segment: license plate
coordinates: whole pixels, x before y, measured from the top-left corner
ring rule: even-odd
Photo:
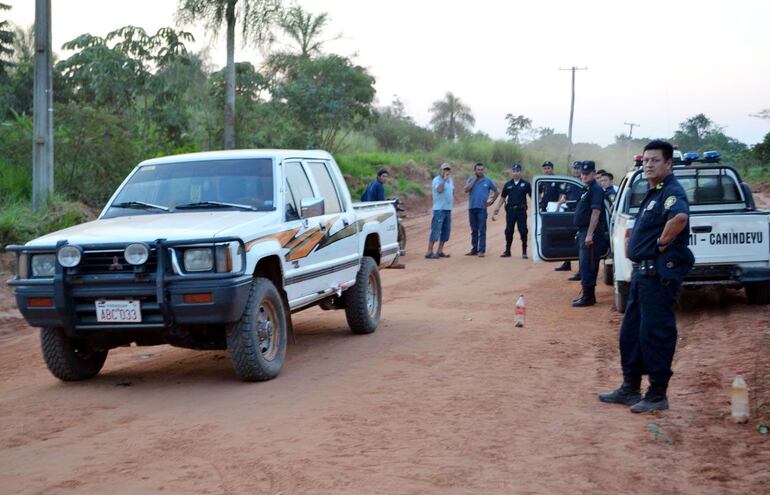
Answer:
[[[141,318],[140,301],[136,300],[97,300],[95,303],[97,321],[107,323],[136,323],[141,322]]]

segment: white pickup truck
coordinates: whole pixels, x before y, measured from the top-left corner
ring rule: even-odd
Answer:
[[[333,156],[323,151],[245,150],[178,155],[147,160],[136,166],[110,199],[97,220],[56,232],[7,249],[17,253],[18,275],[7,283],[14,286],[18,307],[29,324],[40,328],[43,357],[52,374],[64,381],[88,379],[100,372],[109,350],[118,346],[167,344],[194,349],[227,349],[236,372],[246,382],[275,378],[283,364],[288,337],[292,335],[291,313],[317,305],[324,309],[344,309],[352,333],[372,333],[379,324],[382,296],[379,269],[398,262],[396,211],[390,202],[354,204]]]
[[[690,237],[689,246],[695,257],[695,265],[684,279],[683,287],[717,285],[745,289],[748,301],[754,304],[770,304],[770,212],[756,209],[749,185],[742,182],[736,169],[712,160],[713,163],[679,163],[674,165],[674,173],[686,192],[690,206]],[[610,228],[610,250],[605,255],[605,283],[614,286],[615,307],[620,313],[625,311],[633,266],[625,253],[626,238],[630,235],[640,205],[649,187],[640,168],[628,172],[622,180],[614,203],[608,211],[608,224]],[[577,248],[573,241],[572,212],[551,213],[534,211],[533,216],[533,230],[534,258],[548,261],[571,260],[577,259]],[[566,177],[543,176],[534,178],[536,191],[539,182],[578,183],[576,179]]]

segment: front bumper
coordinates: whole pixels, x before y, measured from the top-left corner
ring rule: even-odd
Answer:
[[[20,312],[32,327],[63,327],[70,336],[88,336],[96,333],[147,332],[167,332],[184,325],[225,324],[238,321],[246,305],[252,281],[251,275],[245,273],[246,261],[242,240],[234,238],[194,240],[168,242],[160,240],[152,244],[157,253],[157,266],[153,273],[141,272],[89,275],[83,275],[57,264],[55,276],[51,279],[13,279],[8,284],[16,287],[15,296]],[[175,246],[205,243],[216,244],[238,241],[242,258],[240,271],[231,273],[210,273],[191,275],[176,274],[171,266],[169,250]],[[97,321],[95,302],[100,299],[139,300],[142,318],[140,323],[105,323]],[[183,296],[191,294],[210,294],[210,302],[186,303]],[[83,249],[106,249],[115,245],[90,245]],[[8,250],[20,252],[25,250],[23,246],[11,246]],[[40,300],[50,300],[51,305],[40,305]]]

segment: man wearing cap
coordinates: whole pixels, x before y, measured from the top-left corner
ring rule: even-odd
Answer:
[[[547,206],[549,202],[557,202],[559,198],[559,189],[555,181],[549,182],[541,183],[539,194],[540,198],[539,206],[541,211],[544,212],[547,210]],[[545,161],[542,165],[544,175],[554,175],[554,168],[553,163],[549,161]]]
[[[582,180],[584,185],[582,194],[577,204],[574,219],[574,225],[578,228],[577,237],[579,252],[579,265],[582,290],[581,296],[572,302],[572,306],[577,307],[593,306],[596,302],[595,295],[595,288],[601,256],[607,248],[605,208],[604,203],[604,194],[595,177],[595,163],[591,160],[582,162],[580,171]]]
[[[486,234],[487,208],[493,204],[499,195],[498,189],[492,180],[485,176],[485,169],[484,164],[479,162],[474,165],[474,175],[468,178],[464,187],[464,191],[469,194],[469,218],[471,229],[472,239],[472,246],[470,251],[465,255],[484,257],[486,248]],[[490,200],[490,193],[493,195]]]
[[[445,162],[440,165],[440,174],[433,179],[432,184],[432,196],[433,200],[431,228],[429,239],[428,250],[425,257],[429,259],[449,258],[449,254],[444,253],[444,245],[449,239],[451,228],[451,215],[453,204],[453,197],[454,187],[452,179],[450,175],[451,171],[451,166]],[[439,242],[437,253],[432,250],[436,241]]]
[[[514,163],[511,169],[512,179],[506,182],[501,193],[500,201],[494,212],[492,219],[494,221],[501,207],[505,204],[506,210],[506,228],[505,232],[506,244],[505,250],[500,257],[511,257],[511,247],[513,239],[514,230],[517,225],[522,244],[522,258],[527,259],[527,195],[531,196],[531,184],[521,178],[522,165],[518,163]]]
[[[561,211],[561,206],[567,202],[577,202],[580,198],[583,192],[583,188],[572,184],[562,184],[558,204],[557,211]],[[574,161],[570,169],[571,175],[579,180],[581,177],[581,168],[582,162],[578,161]],[[571,261],[565,261],[559,267],[555,268],[555,271],[571,271]],[[576,273],[567,279],[571,281],[579,281],[581,276],[579,269]],[[567,205],[567,208],[574,211],[574,204]]]
[[[669,142],[655,140],[645,145],[643,157],[643,172],[649,184],[649,188],[641,204],[625,252],[634,265],[625,314],[620,331],[620,349],[623,384],[613,392],[599,394],[600,401],[631,406],[630,411],[637,413],[668,409],[667,388],[672,372],[671,367],[677,339],[675,316],[672,309],[683,277],[692,266],[694,259],[687,246],[689,235],[689,207],[685,191],[672,173],[673,147]],[[643,399],[641,395],[641,378],[645,373],[649,378],[649,387]]]

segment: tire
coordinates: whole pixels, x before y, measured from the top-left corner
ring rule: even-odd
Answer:
[[[399,220],[398,225],[398,230],[397,239],[401,255],[405,254],[406,241],[407,243],[406,233],[405,229],[402,223]]]
[[[625,313],[628,298],[629,284],[626,282],[619,281],[615,282],[614,293],[614,305],[617,312],[622,314]]]
[[[746,294],[749,304],[764,305],[770,304],[770,282],[763,282],[747,283],[745,287]]]
[[[268,278],[256,277],[252,283],[248,300],[240,321],[228,327],[226,336],[228,353],[235,371],[242,380],[250,382],[268,380],[277,376],[282,368],[286,353],[288,324],[285,310],[281,296],[274,284]]]
[[[67,336],[62,328],[42,328],[40,332],[41,349],[45,363],[51,373],[57,378],[63,381],[79,381],[88,379],[97,375],[103,367],[108,351],[94,351],[86,341],[71,338]]]
[[[373,258],[364,255],[356,279],[356,283],[344,293],[346,319],[353,334],[369,334],[375,331],[379,323],[381,312],[382,292],[379,271],[376,263]]]
[[[605,285],[612,286],[614,285],[614,265],[607,264],[605,259],[604,270],[604,281]]]

